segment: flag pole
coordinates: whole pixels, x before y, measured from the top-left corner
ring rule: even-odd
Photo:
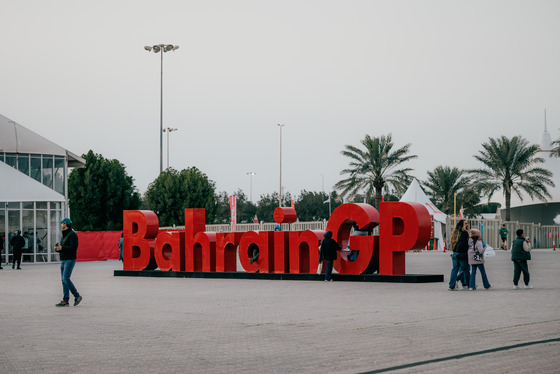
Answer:
[[[455,191],[454,196],[454,228],[456,225],[456,195],[457,195]]]

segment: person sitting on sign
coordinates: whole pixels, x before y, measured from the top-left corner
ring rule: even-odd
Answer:
[[[351,236],[366,236],[370,235],[370,232],[366,230],[360,230],[357,224],[354,224],[354,230]],[[352,250],[349,248],[350,249],[350,253],[348,254],[347,259],[350,263],[356,260],[359,254],[359,250]]]

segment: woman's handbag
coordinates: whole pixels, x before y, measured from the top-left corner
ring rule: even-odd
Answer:
[[[476,262],[483,262],[483,258],[482,254],[475,249],[474,252],[473,257]]]

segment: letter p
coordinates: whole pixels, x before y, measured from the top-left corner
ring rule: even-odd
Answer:
[[[405,252],[412,249],[420,249],[424,247],[429,240],[431,231],[431,219],[427,209],[422,204],[411,202],[382,202],[380,205],[380,243],[379,274],[386,275],[398,275],[405,274]]]

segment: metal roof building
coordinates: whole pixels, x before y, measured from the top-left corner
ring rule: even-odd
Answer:
[[[60,236],[59,221],[68,215],[68,200],[67,185],[69,168],[85,166],[85,160],[60,146],[6,117],[0,115],[0,250],[2,263],[12,262],[12,249],[9,243],[16,229],[21,231],[26,243],[24,248],[22,262],[49,262],[58,260],[58,254],[52,249]]]

